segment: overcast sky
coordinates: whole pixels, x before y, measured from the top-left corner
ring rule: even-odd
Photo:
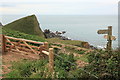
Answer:
[[[120,0],[0,0],[0,14],[22,14],[27,15],[31,14],[44,15],[117,15],[118,5],[118,1]]]

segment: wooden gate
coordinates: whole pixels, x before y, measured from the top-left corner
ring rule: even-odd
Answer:
[[[26,52],[27,53],[42,54],[46,54],[49,58],[49,71],[52,72],[53,72],[54,62],[54,57],[53,48],[49,48],[48,46],[48,42],[40,42],[24,39],[11,37],[3,35],[0,35],[2,38],[2,53],[3,55],[6,54],[7,51],[8,55],[10,51],[15,51],[23,53]]]
[[[29,52],[33,53],[38,54],[42,52],[42,50],[48,51],[48,43],[46,42],[39,42],[25,39],[11,37],[3,35],[2,36],[2,44],[3,42],[2,46],[2,50],[3,54],[6,52],[12,51],[16,51],[21,52],[21,51],[28,52],[29,54]]]

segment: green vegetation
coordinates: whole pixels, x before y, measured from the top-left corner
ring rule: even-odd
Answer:
[[[28,16],[15,21],[4,26],[2,27],[6,27],[5,28],[17,31],[28,34],[33,35],[37,35],[41,37],[44,37],[44,35],[42,31],[39,26],[39,24],[35,15],[30,15],[32,16]]]
[[[76,55],[75,60],[80,60],[88,63],[88,54],[84,54],[80,57],[77,57]]]
[[[12,71],[11,72],[3,76],[6,76],[8,78],[43,78],[45,74],[48,70],[47,71],[47,67],[45,67],[47,63],[47,59],[45,60],[41,60],[33,61],[27,60],[23,60],[19,62],[15,62],[11,63],[14,65],[11,67]]]
[[[102,51],[99,51],[87,54],[89,55],[88,58],[89,64],[86,68],[86,70],[97,76],[99,77],[97,78],[103,78],[108,79],[109,77],[110,80],[114,80],[119,78],[118,74],[119,70],[119,67],[120,65],[118,61],[119,61],[119,57],[120,51],[114,51],[111,53],[109,53],[105,51],[100,50]]]
[[[62,45],[60,44],[51,43],[48,45],[54,45],[55,46],[62,47]]]
[[[9,29],[4,27],[2,30],[2,33],[8,36],[9,36],[17,38],[21,38],[31,40],[43,42],[47,41],[42,37],[35,35],[31,35],[27,34],[17,31]]]
[[[58,38],[51,38],[46,40],[50,43],[59,43],[68,45],[81,46],[81,42],[82,42],[84,41],[72,40],[61,40]]]
[[[85,52],[86,51],[80,50],[75,50],[75,49],[68,46],[67,46],[64,48],[71,52],[80,54],[84,54]]]
[[[11,72],[5,75],[3,75],[7,78],[49,78],[53,77],[50,75],[52,74],[48,72],[48,64],[47,66],[48,60],[46,59],[42,60],[38,60],[34,61],[27,60],[23,60],[19,62],[15,62],[11,63],[14,65],[11,67],[12,71]],[[55,71],[54,78],[69,78],[69,75],[73,76],[71,75],[71,71],[75,70],[76,66],[73,65],[68,62],[69,61],[74,64],[75,64],[75,61],[73,55],[67,55],[63,53],[60,53],[59,56],[55,56],[55,68],[54,66]]]
[[[67,53],[67,51],[73,54],[71,54],[69,55],[65,53],[58,53],[60,52],[56,49],[55,48],[54,66],[54,71],[55,71],[53,75],[52,74],[48,72],[48,59],[40,60],[24,60],[12,63],[11,72],[5,75],[3,75],[7,78],[89,78],[89,80],[98,77],[98,79],[103,80],[105,80],[101,78],[108,78],[113,80],[118,78],[119,77],[118,75],[119,67],[120,65],[118,61],[119,61],[120,51],[114,51],[111,53],[105,52],[107,51],[99,50],[95,51],[91,53],[85,54],[83,53],[86,51],[75,50],[75,48],[69,47],[65,47]],[[60,44],[76,46],[81,46],[81,43],[84,41],[70,40],[61,40],[57,38],[51,38],[46,40],[45,41],[44,36],[40,28],[39,29],[39,24],[35,15],[33,15],[15,21],[11,23],[4,26],[2,30],[5,35],[13,37],[27,39],[31,40],[38,41],[42,42],[47,41],[51,44],[48,45],[53,45],[61,47],[62,45]],[[86,66],[82,68],[78,68],[76,62],[76,60],[81,60],[85,62],[89,62],[90,63]],[[74,58],[73,53],[76,53],[83,55],[80,57],[75,57]],[[53,44],[55,43],[61,43],[59,44]],[[1,32],[1,28],[0,26],[0,30]]]

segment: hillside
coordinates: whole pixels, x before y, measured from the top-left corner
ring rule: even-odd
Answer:
[[[91,49],[86,47],[90,45],[89,44],[83,41],[73,40],[61,40],[58,38],[51,38],[45,39],[41,29],[39,28],[39,24],[35,15],[33,15],[15,21],[2,27],[0,27],[0,33],[10,37],[21,38],[36,41],[44,42],[48,42],[48,47],[50,48],[54,48],[54,51],[51,53],[55,56],[51,56],[53,60],[53,61],[48,56],[44,55],[43,56],[40,54],[47,51],[47,55],[48,55],[52,54],[45,48],[45,46],[38,44],[39,45],[29,42],[24,42],[24,40],[18,41],[20,40],[9,39],[5,38],[6,44],[6,48],[5,55],[0,56],[0,59],[2,59],[2,67],[0,70],[1,71],[0,78],[6,78],[4,79],[11,78],[11,79],[18,78],[35,78],[42,79],[46,78],[51,79],[58,78],[73,78],[80,79],[85,78],[89,80],[93,79],[102,80],[108,80],[106,79],[113,80],[118,80],[119,77],[118,74],[120,64],[118,63],[120,51],[118,50],[107,52],[106,50],[98,49]],[[53,62],[53,73],[51,70],[49,73],[49,67],[50,69],[49,62],[50,64]],[[22,50],[24,49],[25,51]],[[33,51],[35,50],[36,52]],[[38,54],[35,53],[37,52]]]
[[[41,37],[37,35],[32,35],[24,33],[17,31],[9,29],[4,27],[2,30],[2,34],[7,35],[5,36],[9,36],[17,38],[21,38],[31,40],[43,42],[46,41],[45,38]]]
[[[41,29],[40,29],[38,21],[36,16],[34,15],[30,15],[32,16],[28,16],[17,20],[4,26],[6,28],[18,31],[28,34],[35,35],[37,35],[41,37],[44,37],[44,35]]]

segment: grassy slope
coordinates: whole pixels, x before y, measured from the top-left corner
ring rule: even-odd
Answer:
[[[59,43],[67,45],[80,46],[81,46],[81,42],[85,42],[84,41],[72,40],[61,40],[57,38],[51,38],[46,40],[48,41],[48,42],[52,44],[55,43]],[[85,62],[88,62],[87,56],[89,55],[83,53],[85,52],[83,51],[77,51],[73,49],[69,49],[65,48],[68,52],[79,54],[82,54],[84,56],[78,57],[76,57],[76,60],[81,60]],[[56,45],[59,46],[61,45]]]
[[[32,16],[28,16],[15,21],[4,26],[6,28],[18,31],[28,34],[35,35],[37,35],[41,37],[44,37],[42,30],[40,29],[39,24],[35,15],[30,15]]]
[[[61,40],[57,38],[51,38],[46,40],[50,43],[56,43],[54,42],[59,43],[60,43],[68,45],[81,46],[81,42],[82,42],[84,41],[72,40]]]
[[[21,38],[31,40],[44,42],[45,40],[46,42],[45,38],[35,35],[26,34],[18,31],[12,30],[7,28],[3,28],[2,31],[2,33],[8,36],[14,37],[17,38]]]

